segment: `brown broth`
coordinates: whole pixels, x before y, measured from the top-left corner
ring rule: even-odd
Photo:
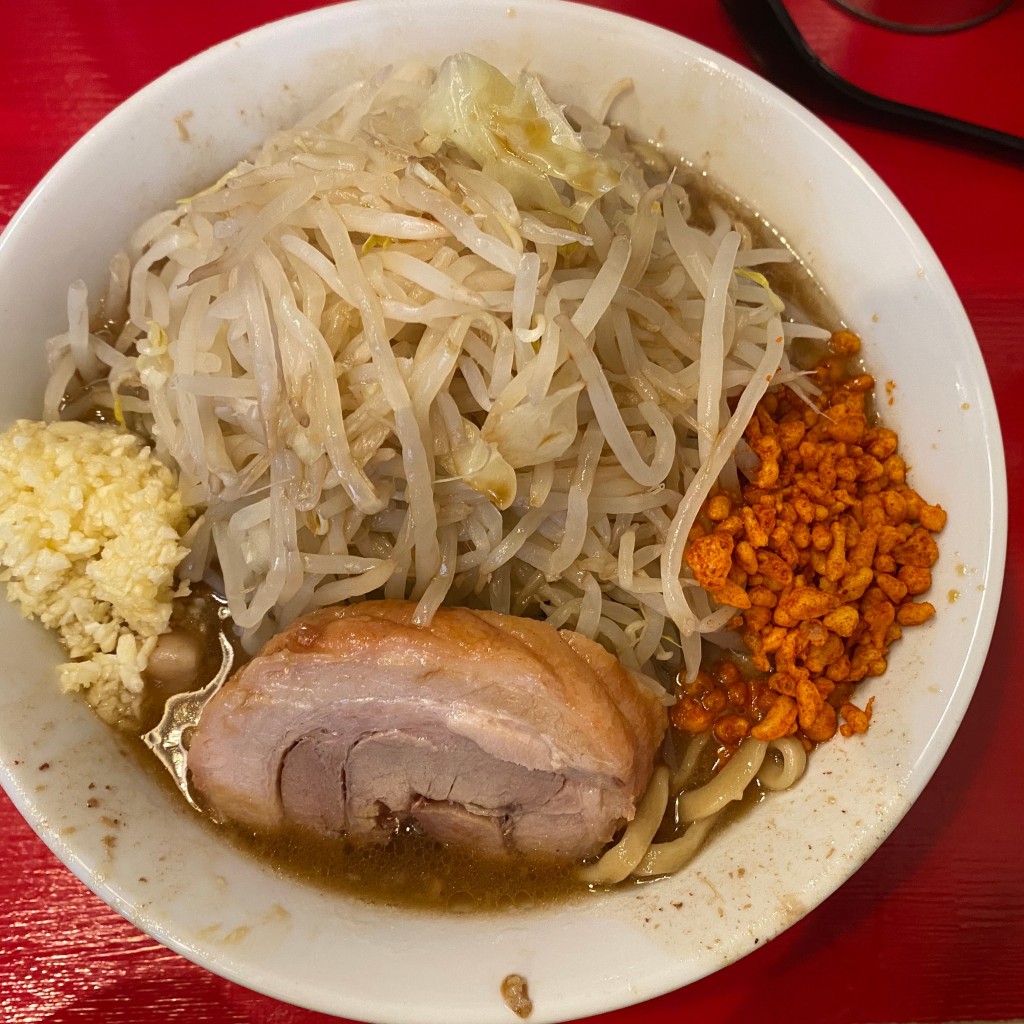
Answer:
[[[198,651],[198,669],[191,685],[184,690],[199,689],[212,679],[220,667],[222,654],[218,637],[221,627],[219,612],[224,605],[224,601],[203,583],[192,585],[192,592],[188,597],[176,599],[173,604],[170,625],[171,632],[180,632],[188,636]],[[166,686],[151,676],[147,676],[143,704],[140,715],[141,731],[145,732],[157,725],[162,717],[166,700],[177,692],[182,692],[180,687]],[[244,655],[239,645],[234,642],[236,667],[241,664]],[[232,636],[228,629],[225,635]]]
[[[236,845],[282,872],[326,889],[378,903],[412,909],[465,913],[497,912],[514,909],[524,909],[577,896],[587,890],[577,877],[578,865],[552,859],[519,855],[488,856],[457,846],[443,844],[406,829],[382,843],[358,842],[351,839],[323,837],[295,827],[273,834],[259,834],[233,825],[220,829]]]

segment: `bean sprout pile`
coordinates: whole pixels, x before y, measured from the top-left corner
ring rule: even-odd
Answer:
[[[821,327],[795,322],[758,268],[793,259],[786,248],[756,248],[747,229],[714,203],[701,219],[668,160],[606,123],[620,87],[595,111],[557,106],[530,73],[513,81],[479,59],[460,53],[435,70],[410,64],[348,86],[200,193],[147,220],[113,263],[102,314],[112,329],[91,328],[85,285],[69,289],[69,331],[52,340],[45,417],[57,418],[71,395],[143,436],[177,475],[183,500],[195,513],[181,575],[222,592],[250,651],[309,609],[369,595],[416,600],[421,624],[444,602],[538,617],[601,641],[634,671],[651,673],[659,661],[697,671],[703,638],[720,636],[734,610],[716,607],[683,563],[683,545],[714,485],[735,487],[745,460],[742,432],[767,387],[783,383],[808,396],[815,390],[788,362],[789,339],[829,337]]]

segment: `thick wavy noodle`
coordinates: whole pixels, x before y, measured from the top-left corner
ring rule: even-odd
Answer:
[[[652,844],[632,873],[635,878],[644,878],[672,874],[682,869],[693,859],[705,843],[718,819],[720,813],[716,813],[689,825],[678,839],[662,843]]]
[[[671,782],[674,792],[679,793],[685,789],[698,769],[700,761],[709,743],[713,739],[710,730],[693,736],[687,745],[679,766],[673,774]]]
[[[626,827],[621,838],[594,863],[583,868],[580,875],[585,882],[596,885],[611,885],[622,881],[631,875],[645,858],[655,834],[662,823],[669,796],[669,775],[667,767],[659,766],[655,771],[633,819]]]
[[[800,740],[795,737],[785,737],[771,742],[757,777],[759,783],[765,790],[778,791],[788,789],[800,779],[806,769],[807,754]]]
[[[707,758],[712,738],[710,732],[696,735],[688,744],[679,767],[672,775],[667,768],[659,768],[647,790],[634,819],[626,828],[617,843],[581,872],[582,879],[595,887],[611,885],[630,877],[641,879],[675,873],[687,865],[698,853],[730,804],[742,800],[752,787],[767,791],[778,791],[788,788],[797,782],[805,770],[807,758],[801,741],[792,736],[767,742],[751,738],[744,740],[728,762],[708,781],[699,786],[687,788],[701,760]],[[676,836],[659,842],[653,841],[656,834],[671,830]],[[647,845],[640,847],[646,837]]]
[[[676,802],[677,819],[684,822],[698,821],[720,811],[730,802],[741,799],[746,788],[755,778],[764,759],[768,743],[750,738],[743,741],[738,750],[711,780],[701,787],[681,793]]]

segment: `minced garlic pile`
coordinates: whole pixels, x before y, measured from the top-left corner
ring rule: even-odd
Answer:
[[[172,473],[130,434],[116,427],[72,422],[41,423],[21,419],[0,436],[0,581],[7,582],[7,595],[26,614],[58,632],[72,660],[58,668],[63,690],[81,690],[102,719],[114,725],[133,729],[138,723],[144,686],[142,675],[159,634],[168,629],[172,598],[187,591],[187,585],[175,591],[174,570],[186,553],[179,540],[189,522]]]

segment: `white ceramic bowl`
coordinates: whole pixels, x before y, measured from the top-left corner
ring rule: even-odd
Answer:
[[[333,86],[411,56],[433,60],[466,48],[512,72],[527,63],[543,75],[555,97],[586,102],[626,75],[636,86],[616,113],[634,129],[689,157],[757,206],[808,260],[847,319],[865,338],[867,360],[880,379],[896,381],[896,403],[885,414],[901,434],[918,489],[950,511],[934,586],[940,616],[900,642],[887,674],[867,687],[879,696],[874,724],[865,739],[833,742],[815,754],[806,779],[726,831],[679,877],[574,904],[492,918],[414,915],[323,893],[275,874],[221,842],[153,780],[133,770],[118,741],[83,705],[56,692],[54,640],[5,604],[0,609],[5,652],[0,693],[0,774],[11,797],[54,852],[106,901],[151,935],[215,972],[286,1001],[366,1021],[486,1024],[512,1019],[497,990],[513,970],[528,977],[538,1024],[608,1010],[687,984],[749,952],[821,902],[874,851],[918,796],[953,737],[983,664],[1000,592],[1006,529],[1005,479],[999,431],[987,375],[965,314],[935,255],[896,199],[854,153],[814,117],[753,74],[678,36],[609,13],[545,0],[381,0],[315,11],[256,31],[200,55],[145,89],[98,125],[56,166],[17,214],[0,241],[0,421],[39,414],[44,375],[43,339],[61,329],[67,283],[83,276],[97,295],[109,259],[140,219],[216,178],[269,131],[290,122]],[[188,111],[190,139],[183,142],[174,119]],[[114,847],[101,814],[120,819]],[[962,596],[953,606],[943,596],[955,587]],[[42,789],[38,764],[50,764]]]

